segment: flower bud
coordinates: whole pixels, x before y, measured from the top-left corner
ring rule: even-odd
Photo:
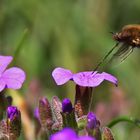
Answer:
[[[87,116],[87,126],[89,129],[93,129],[97,127],[98,125],[99,127],[99,121],[97,119],[95,114],[91,112],[89,112]]]
[[[9,106],[7,109],[7,125],[9,133],[9,136],[11,140],[16,139],[20,136],[21,128],[21,114],[19,110],[18,111],[17,107],[13,106]]]
[[[87,116],[87,128],[86,126],[89,135],[91,136],[95,136],[94,137],[99,140],[101,139],[100,124],[99,119],[98,121],[95,114],[93,114],[95,113],[89,112]]]
[[[52,127],[53,130],[61,130],[62,128],[63,122],[62,113],[61,115],[62,111],[62,104],[60,100],[57,96],[54,96],[52,99],[51,103],[52,109],[52,111],[54,115],[55,122]]]
[[[43,98],[39,100],[39,116],[41,124],[43,128],[48,128],[46,129],[51,130],[52,125],[53,123],[53,119],[52,115],[51,106],[47,98]]]
[[[9,140],[9,136],[7,135],[9,135],[7,127],[7,124],[5,120],[2,120],[0,123],[0,140]]]
[[[63,127],[70,127],[74,129],[78,128],[77,127],[77,124],[75,116],[74,107],[73,109],[72,104],[70,100],[71,99],[65,98],[62,102],[62,111],[63,123]]]
[[[62,102],[62,109],[63,113],[71,113],[73,109],[72,104],[70,100],[71,99],[65,98]]]
[[[111,130],[107,127],[103,127],[102,132],[102,136],[103,140],[114,140],[113,134],[112,134]]]
[[[10,106],[7,108],[7,116],[9,120],[10,118],[10,121],[14,120],[14,118],[16,118],[20,117],[20,111],[16,108],[18,107]]]

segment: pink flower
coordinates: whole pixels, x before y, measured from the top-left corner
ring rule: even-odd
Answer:
[[[13,58],[12,56],[0,56],[0,92],[5,88],[17,89],[21,88],[23,83],[25,79],[25,73],[22,69],[15,67],[11,67],[13,68],[6,69],[8,65],[9,65]]]
[[[117,86],[117,82],[118,82],[116,77],[112,76],[112,75],[105,72],[99,73],[96,71],[91,71],[81,72],[74,74],[69,70],[63,68],[59,68],[59,67],[55,69],[54,69],[52,73],[52,75],[57,85],[62,85],[69,81],[69,80],[73,80],[77,85],[85,87],[95,87],[99,85],[105,80],[109,81],[110,82],[111,82]]]

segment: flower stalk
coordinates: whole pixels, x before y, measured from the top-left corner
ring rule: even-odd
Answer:
[[[110,128],[111,128],[117,124],[121,122],[126,122],[131,123],[135,125],[140,128],[140,120],[132,117],[124,116],[120,116],[122,117],[119,117],[111,121],[107,126]]]

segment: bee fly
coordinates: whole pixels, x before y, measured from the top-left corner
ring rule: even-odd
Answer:
[[[131,24],[133,25],[128,25],[124,26],[120,32],[114,34],[115,33],[112,33],[113,35],[113,39],[118,42],[116,44],[105,56],[98,64],[95,69],[96,71],[99,67],[106,59],[112,52],[115,48],[119,48],[118,49],[113,55],[111,59],[112,60],[116,57],[121,57],[122,60],[120,61],[123,61],[132,53],[134,48],[140,48],[140,25],[136,24]]]

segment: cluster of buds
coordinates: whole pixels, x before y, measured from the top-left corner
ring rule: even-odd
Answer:
[[[76,85],[76,91],[74,107],[72,107],[72,105],[69,99],[64,99],[62,102],[62,112],[58,113],[63,116],[62,117],[62,128],[64,128],[64,129],[57,133],[53,135],[52,134],[51,140],[62,140],[66,139],[75,140],[114,140],[113,136],[109,128],[106,127],[101,129],[99,120],[96,117],[91,111],[90,113],[92,102],[92,98],[93,96],[92,89],[100,85],[104,80],[106,80],[116,85],[116,87],[118,83],[117,78],[110,74],[105,72],[100,73],[97,71],[88,71],[76,73],[74,73],[70,70],[58,67],[59,68],[54,69],[52,73],[53,78],[57,85],[62,85],[69,81],[73,81]],[[74,136],[69,138],[70,134],[74,132],[66,128],[68,127],[73,128],[78,134],[79,135],[71,134]]]
[[[52,75],[57,85],[62,85],[69,81],[70,80],[74,81],[76,84],[76,91],[74,107],[72,104],[70,100],[71,99],[66,98],[61,102],[57,96],[53,97],[51,102],[49,102],[47,98],[43,98],[39,100],[39,105],[35,112],[36,112],[35,115],[37,119],[40,124],[40,132],[38,136],[36,137],[40,136],[42,139],[59,140],[109,140],[113,140],[114,139],[112,134],[109,128],[105,128],[101,129],[99,120],[96,117],[93,113],[88,110],[91,108],[92,98],[92,91],[93,87],[95,87],[99,85],[105,80],[106,80],[116,85],[117,85],[117,79],[113,76],[109,74],[104,72],[100,73],[91,71],[87,72],[82,72],[74,74],[69,70],[62,68],[56,68],[52,73]]]
[[[77,138],[74,137],[75,140],[81,140],[82,136],[84,140],[114,140],[112,133],[110,129],[106,127],[101,128],[100,123],[96,116],[93,112],[89,112],[87,111],[88,107],[88,103],[85,103],[83,99],[87,98],[86,99],[90,100],[91,99],[84,96],[88,96],[88,95],[91,90],[83,87],[76,86],[76,95],[74,107],[72,104],[70,100],[71,99],[66,98],[62,100],[62,103],[60,100],[57,96],[54,96],[51,101],[50,103],[47,98],[41,98],[39,101],[39,105],[35,111],[35,115],[37,119],[40,124],[40,130],[38,134],[37,138],[40,137],[45,139],[56,140],[62,140],[62,138],[58,139],[58,136],[66,135],[67,137],[67,132],[69,135],[69,131],[75,131],[74,134],[77,133],[76,136]],[[73,129],[71,130],[67,129],[69,128]],[[85,135],[87,137],[84,139]]]

